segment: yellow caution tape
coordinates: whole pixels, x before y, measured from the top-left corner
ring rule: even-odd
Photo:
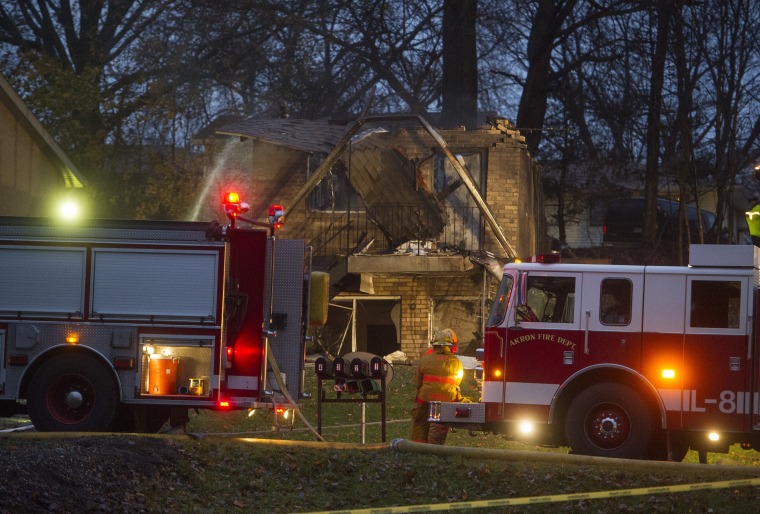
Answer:
[[[760,478],[745,479],[652,487],[581,493],[486,500],[465,502],[428,504],[407,506],[326,511],[315,512],[310,514],[385,514],[415,512],[443,511],[457,509],[473,509],[571,501],[623,497],[656,494],[685,492],[710,489],[722,489],[734,487],[760,486]]]

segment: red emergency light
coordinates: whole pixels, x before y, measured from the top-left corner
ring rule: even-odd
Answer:
[[[561,260],[559,253],[548,253],[544,254],[539,254],[535,255],[531,258],[531,262],[548,264],[553,263],[559,263]]]
[[[226,369],[231,369],[232,367],[233,362],[234,358],[234,348],[231,346],[227,346],[226,351]]]
[[[273,231],[282,228],[284,221],[284,210],[282,205],[275,204],[270,206],[268,212],[269,221],[271,228],[272,226]]]
[[[223,198],[223,203],[225,211],[229,219],[234,221],[239,215],[248,211],[250,207],[247,203],[241,201],[238,192],[227,192]]]

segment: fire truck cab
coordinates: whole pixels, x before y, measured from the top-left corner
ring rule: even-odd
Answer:
[[[760,254],[754,246],[692,245],[688,267],[566,264],[545,259],[541,262],[507,264],[485,331],[482,366],[477,372],[481,389],[480,403],[447,403],[431,406],[431,420],[455,427],[498,433],[541,444],[569,446],[574,453],[597,456],[682,460],[689,448],[701,451],[726,452],[731,444],[739,443],[746,448],[757,448],[760,443],[759,354],[757,335]]]

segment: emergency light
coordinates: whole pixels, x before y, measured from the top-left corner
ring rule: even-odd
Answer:
[[[269,223],[273,231],[282,228],[284,221],[284,210],[282,205],[275,205],[270,206],[268,211]]]
[[[544,254],[537,254],[532,257],[531,262],[538,263],[543,263],[547,264],[552,263],[559,263],[561,260],[559,253],[546,253]]]
[[[226,369],[231,369],[232,367],[233,362],[234,358],[234,348],[231,346],[227,346],[226,351]]]
[[[250,207],[246,202],[241,202],[239,194],[236,192],[227,192],[222,199],[226,214],[231,221],[238,217],[239,215],[248,211]]]

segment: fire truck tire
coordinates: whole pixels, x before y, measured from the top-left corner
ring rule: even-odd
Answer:
[[[28,394],[28,414],[37,431],[102,431],[107,430],[115,414],[118,401],[117,385],[109,370],[92,356],[79,354],[57,356],[42,364],[31,379]]]
[[[652,416],[646,403],[634,389],[620,383],[600,383],[583,390],[571,403],[565,421],[565,435],[573,453],[586,455],[635,459],[646,458],[653,433]]]

